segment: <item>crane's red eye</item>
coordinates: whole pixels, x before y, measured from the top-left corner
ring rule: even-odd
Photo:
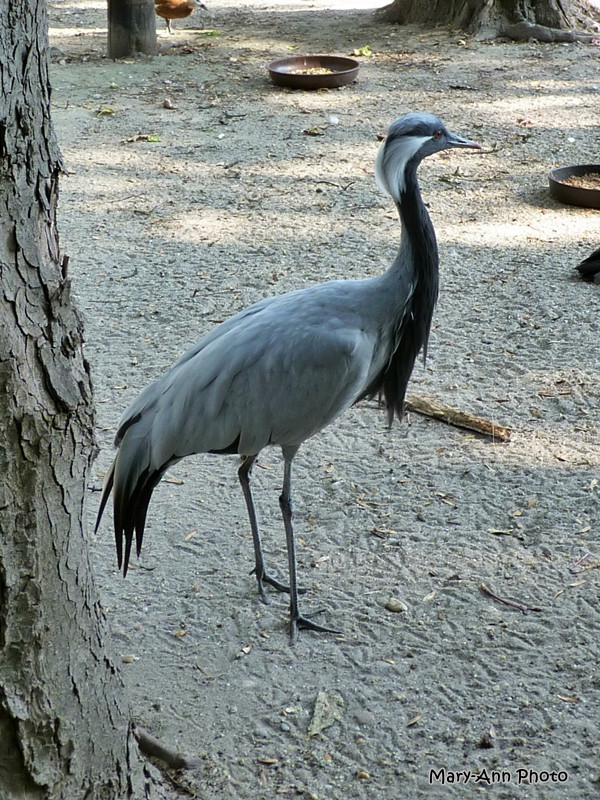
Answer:
[[[438,139],[442,136],[442,132],[443,131],[439,130],[434,134],[434,138]]]

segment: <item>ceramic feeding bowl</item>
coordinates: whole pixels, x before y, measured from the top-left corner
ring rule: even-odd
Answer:
[[[359,69],[359,61],[348,57],[325,55],[299,55],[276,60],[267,65],[267,69],[274,84],[290,88],[308,90],[326,88],[337,88],[348,84],[354,81]]]
[[[553,169],[549,174],[550,191],[553,197],[560,202],[583,207],[600,209],[600,165],[578,165]]]

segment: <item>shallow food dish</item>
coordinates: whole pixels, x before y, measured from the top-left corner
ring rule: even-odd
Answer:
[[[354,59],[348,57],[325,55],[301,55],[274,60],[267,67],[272,81],[277,85],[297,89],[308,89],[335,88],[346,85],[355,80],[359,69],[359,62]]]
[[[583,207],[600,209],[600,165],[577,165],[566,167],[557,168],[549,172],[550,192],[554,198],[560,202]]]

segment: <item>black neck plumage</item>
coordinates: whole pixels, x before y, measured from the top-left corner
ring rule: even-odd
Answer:
[[[407,385],[418,353],[422,348],[425,356],[432,317],[438,293],[439,277],[439,263],[437,245],[434,228],[421,196],[416,173],[418,163],[408,162],[404,174],[404,181],[399,194],[400,200],[396,202],[402,225],[402,235],[400,249],[390,272],[412,289],[404,305],[398,309],[397,325],[394,331],[392,351],[387,365],[366,390],[362,397],[378,395],[385,399],[390,425],[395,414],[401,417],[404,411],[404,402]]]
[[[419,328],[419,349],[423,347],[426,355],[427,342],[433,313],[438,294],[439,282],[439,260],[437,242],[433,225],[422,198],[417,178],[417,163],[408,162],[405,172],[405,183],[400,195],[400,201],[397,205],[402,225],[402,240],[408,244],[407,252],[411,255],[410,262],[415,286],[412,299],[412,311],[415,325]]]

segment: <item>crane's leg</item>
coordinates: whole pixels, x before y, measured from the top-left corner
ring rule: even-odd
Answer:
[[[293,526],[293,508],[291,494],[291,471],[293,455],[289,456],[284,451],[284,477],[282,493],[280,497],[280,506],[283,518],[286,536],[290,582],[290,609],[291,629],[290,633],[292,644],[296,640],[299,629],[307,629],[320,632],[339,634],[337,630],[318,625],[305,616],[300,615],[298,595],[296,553]]]
[[[272,586],[277,590],[283,592],[290,592],[289,588],[267,573],[265,563],[255,509],[250,484],[251,471],[258,455],[246,456],[238,471],[238,475],[246,503],[252,533],[255,557],[255,566],[253,571],[257,578],[259,594],[263,602],[268,604],[269,600],[265,592],[264,585],[266,583]]]

